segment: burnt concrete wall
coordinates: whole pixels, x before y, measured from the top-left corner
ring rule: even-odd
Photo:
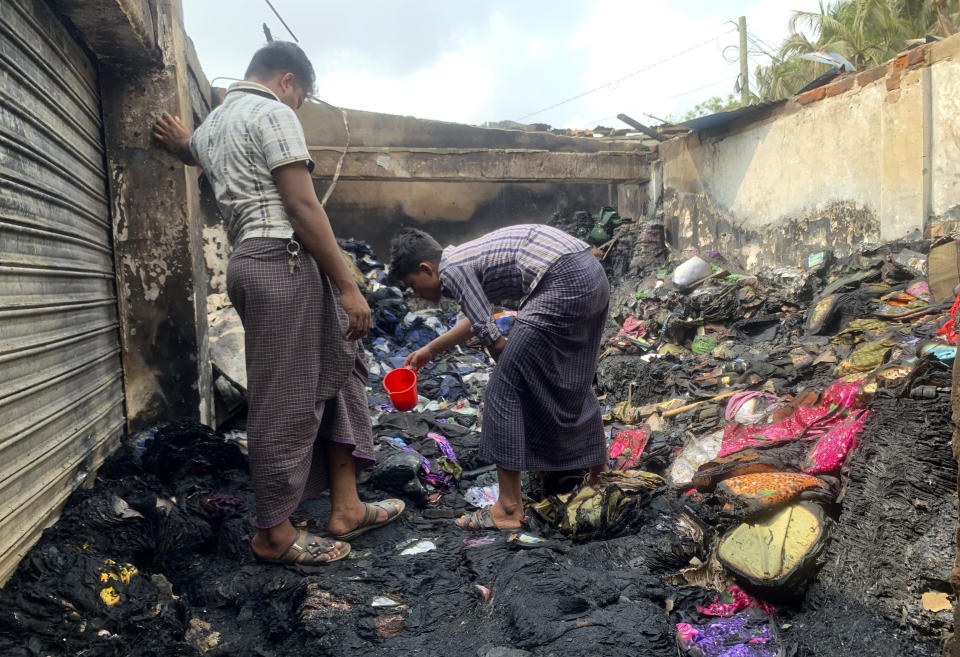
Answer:
[[[741,119],[660,145],[663,195],[659,198],[674,246],[700,246],[736,252],[748,267],[762,263],[798,264],[811,252],[831,247],[843,253],[861,243],[933,236],[956,227],[960,212],[960,65],[960,35],[906,52],[886,65],[863,72],[845,74],[833,82]]]
[[[352,109],[348,110],[348,126],[344,126],[341,109],[326,104],[310,103],[304,105],[298,113],[310,146],[346,144],[348,129],[350,145],[354,147],[519,149],[559,152],[594,153],[609,151],[642,153],[650,150],[638,139],[598,139],[557,135],[550,133],[475,127],[470,125]]]
[[[543,223],[555,212],[571,213],[578,210],[597,211],[602,205],[617,204],[616,185],[580,184],[443,183],[386,181],[341,181],[337,186],[326,207],[336,236],[345,238],[350,237],[370,242],[381,258],[387,258],[391,236],[402,227],[417,227],[429,232],[444,245],[468,240],[500,227],[521,223]],[[321,197],[328,185],[319,180],[316,186]]]
[[[340,161],[340,177],[326,207],[336,235],[370,241],[381,257],[386,257],[390,238],[400,228],[413,225],[429,231],[444,243],[462,242],[499,227],[513,224],[546,221],[555,212],[596,211],[603,205],[614,205],[626,216],[637,216],[644,211],[651,148],[639,140],[572,137],[547,133],[483,128],[468,125],[310,104],[298,111],[316,167],[314,174],[318,195],[322,198]]]
[[[706,193],[690,194],[669,190],[663,199],[663,217],[666,241],[679,250],[692,246],[704,251],[716,250],[747,268],[752,268],[759,264],[802,265],[810,254],[830,249],[838,256],[849,255],[862,243],[877,243],[880,239],[880,224],[873,210],[868,206],[860,206],[850,201],[832,201],[794,215],[784,215],[776,222],[757,228],[747,227],[730,213],[719,210]]]
[[[638,217],[645,212],[651,148],[639,140],[571,137],[547,133],[493,129],[307,103],[298,112],[316,168],[313,173],[318,197],[323,199],[339,166],[339,175],[326,207],[336,236],[370,241],[382,259],[387,258],[390,239],[398,229],[410,226],[426,229],[443,243],[460,243],[509,224],[546,222],[554,212],[598,211],[604,205],[616,206],[624,216]],[[230,248],[209,189],[201,181],[201,203],[206,217],[203,238],[210,293],[225,293],[225,274]]]
[[[152,141],[152,121],[164,110],[180,116],[189,126],[208,111],[209,88],[183,28],[180,0],[99,0],[95,2],[61,0],[56,6],[71,21],[97,59],[100,70],[100,88],[111,204],[128,431],[134,431],[165,419],[185,416],[208,422],[212,419],[212,379],[208,354],[206,304],[207,283],[201,240],[203,221],[195,168],[186,168]]]

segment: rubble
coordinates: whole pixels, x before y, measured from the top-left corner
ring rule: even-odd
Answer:
[[[363,498],[397,495],[409,502],[404,518],[354,541],[350,557],[317,573],[256,564],[250,551],[252,494],[246,468],[241,420],[226,434],[188,422],[174,422],[128,439],[100,470],[96,487],[78,490],[0,594],[0,653],[14,657],[44,654],[125,655],[371,655],[463,653],[482,655],[782,655],[934,655],[952,628],[950,574],[957,522],[956,463],[950,455],[953,340],[947,321],[951,299],[931,298],[925,263],[931,244],[918,242],[867,247],[847,257],[813,253],[805,266],[747,272],[719,252],[671,254],[658,223],[639,224],[606,207],[598,214],[551,220],[593,241],[613,284],[610,321],[597,375],[613,469],[596,488],[584,485],[582,472],[524,474],[529,513],[521,532],[466,533],[453,525],[452,518],[497,499],[495,467],[477,456],[483,421],[483,387],[494,364],[476,345],[459,348],[419,370],[418,399],[412,412],[396,411],[382,385],[383,376],[456,320],[456,307],[420,307],[386,281],[382,265],[367,244],[341,241],[363,281],[375,320],[364,344],[369,368],[368,395],[379,459],[358,481]],[[233,387],[241,386],[234,331],[221,324],[218,369]],[[330,502],[325,496],[302,504],[294,523],[321,531]],[[513,316],[507,308],[497,321],[507,332]],[[223,320],[223,301],[211,309]]]

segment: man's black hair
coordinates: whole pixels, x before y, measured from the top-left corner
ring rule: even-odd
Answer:
[[[314,94],[315,73],[311,63],[301,48],[292,42],[278,41],[272,41],[255,53],[245,74],[245,78],[256,77],[264,79],[279,74],[292,73],[295,77],[298,84],[302,85],[308,96]]]
[[[409,228],[400,232],[392,239],[390,251],[391,258],[390,269],[390,280],[395,284],[400,283],[405,275],[416,272],[421,262],[439,262],[442,255],[442,247],[434,238],[424,231],[413,228]]]

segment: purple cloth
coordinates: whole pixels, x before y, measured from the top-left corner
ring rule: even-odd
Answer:
[[[444,456],[452,460],[456,460],[456,455],[451,445],[445,437],[436,433],[428,433],[427,437],[435,441],[439,447]]]
[[[680,647],[692,657],[778,657],[783,654],[782,645],[769,618],[754,609],[747,609],[730,617],[714,619],[703,624],[677,623],[677,637]]]

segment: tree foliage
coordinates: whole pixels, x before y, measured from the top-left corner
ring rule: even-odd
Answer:
[[[809,82],[829,69],[828,65],[800,59],[800,55],[818,51],[835,52],[845,57],[859,70],[882,64],[903,50],[911,39],[923,38],[929,35],[944,37],[955,33],[960,25],[960,0],[843,0],[825,3],[821,0],[819,12],[796,11],[789,24],[790,33],[768,66],[758,66],[755,72],[755,89],[760,100],[774,100],[793,95]]]
[[[696,105],[690,110],[685,113],[680,121],[688,121],[699,117],[726,111],[737,109],[741,106],[740,98],[730,94],[725,98],[718,96],[712,97]]]

